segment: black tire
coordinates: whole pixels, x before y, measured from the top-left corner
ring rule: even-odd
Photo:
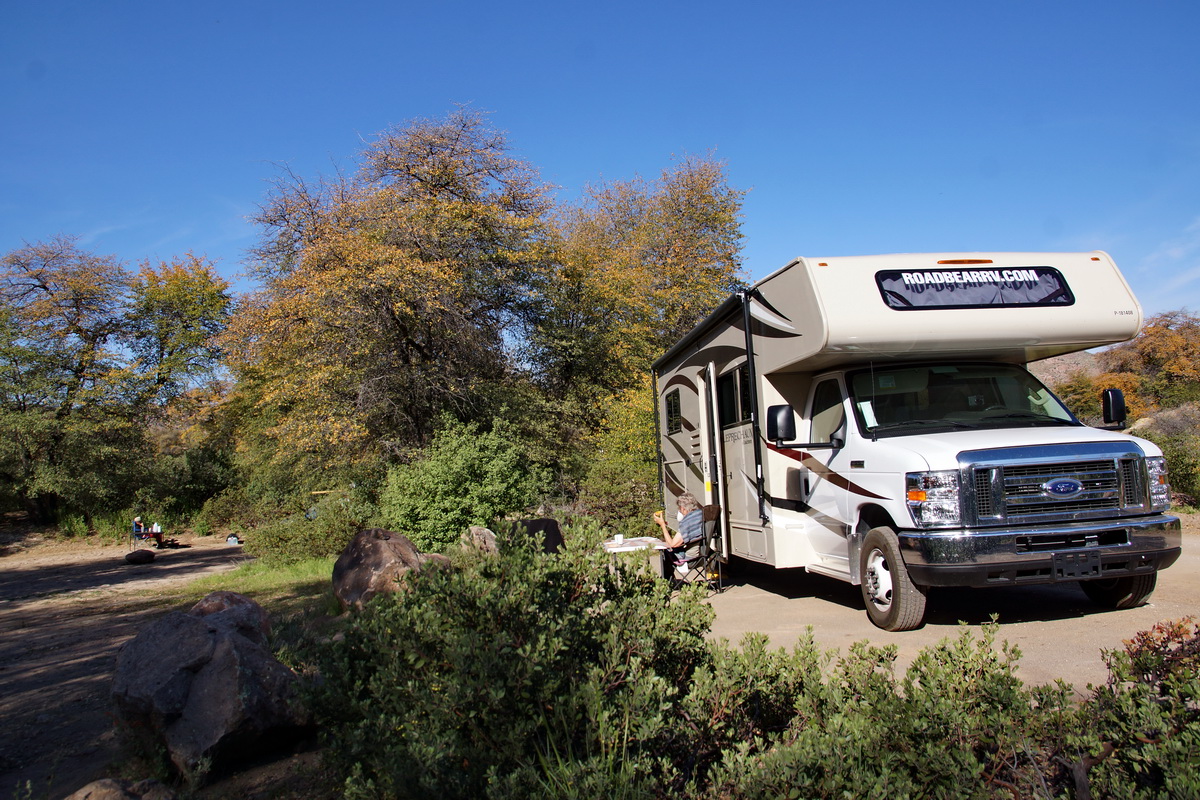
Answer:
[[[1095,579],[1081,582],[1081,587],[1090,600],[1096,604],[1109,609],[1128,609],[1144,605],[1156,588],[1157,572],[1106,579]]]
[[[882,629],[895,632],[917,629],[923,626],[926,606],[926,589],[912,582],[900,554],[898,539],[888,527],[871,529],[864,538],[859,556],[861,590],[868,617],[873,624]]]

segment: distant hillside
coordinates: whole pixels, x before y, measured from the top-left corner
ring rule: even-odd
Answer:
[[[1031,372],[1044,383],[1052,387],[1064,381],[1072,374],[1081,370],[1093,375],[1099,374],[1101,370],[1097,363],[1096,354],[1084,351],[1035,362],[1028,365]]]

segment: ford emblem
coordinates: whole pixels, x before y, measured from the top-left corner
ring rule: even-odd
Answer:
[[[1081,494],[1084,488],[1083,484],[1078,480],[1071,478],[1061,478],[1043,483],[1042,488],[1045,495],[1058,499],[1070,499],[1076,497]]]

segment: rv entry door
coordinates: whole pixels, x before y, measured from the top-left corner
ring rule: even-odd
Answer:
[[[809,523],[808,536],[817,561],[809,569],[844,578],[850,574],[846,537],[849,529],[844,520],[844,512],[848,504],[846,500],[846,481],[838,475],[845,450],[840,447],[811,449],[806,455],[802,489],[808,509]],[[829,378],[818,383],[813,391],[809,418],[811,424],[808,441],[821,444],[831,443],[840,438],[844,443],[846,434],[845,395],[838,378]]]

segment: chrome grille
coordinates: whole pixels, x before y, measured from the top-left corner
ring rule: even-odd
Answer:
[[[1140,461],[1133,459],[1122,459],[1120,462],[1121,478],[1123,490],[1122,504],[1128,506],[1143,504],[1142,498],[1144,494],[1144,488],[1141,479]]]
[[[971,510],[976,524],[1004,524],[1083,519],[1133,513],[1145,513],[1148,508],[1144,485],[1142,459],[1122,454],[1122,457],[1094,458],[1087,460],[984,465],[977,463],[970,466]],[[1074,497],[1065,498],[1052,496],[1047,490],[1047,483],[1063,479],[1073,479],[1083,487]]]

